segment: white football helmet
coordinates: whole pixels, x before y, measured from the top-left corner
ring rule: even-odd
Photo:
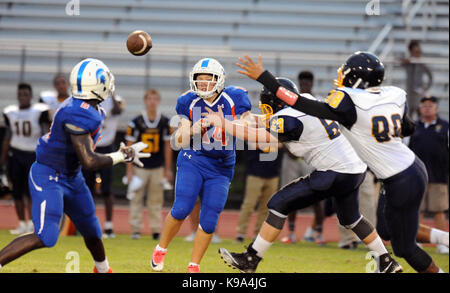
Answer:
[[[106,99],[109,95],[113,93],[115,88],[113,75],[105,64],[100,60],[92,58],[88,58],[79,62],[73,69],[70,76],[70,81],[72,94],[75,98],[87,100],[94,99],[102,101]]]
[[[225,71],[222,65],[216,60],[212,58],[204,58],[197,62],[194,66],[189,76],[190,82],[190,89],[194,92],[200,97],[204,99],[210,98],[215,92],[219,93],[223,90],[225,81]],[[200,74],[211,74],[213,77],[212,81],[208,81],[208,89],[209,87],[209,83],[215,82],[216,83],[214,87],[211,91],[202,91],[197,88],[197,83],[196,77]]]

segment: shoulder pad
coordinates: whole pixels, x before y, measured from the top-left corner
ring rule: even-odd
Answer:
[[[50,110],[50,108],[47,104],[43,103],[36,103],[32,105],[33,109],[35,109],[42,112]]]
[[[8,106],[2,111],[6,114],[10,112],[16,111],[18,110],[18,106],[16,105],[10,105]]]

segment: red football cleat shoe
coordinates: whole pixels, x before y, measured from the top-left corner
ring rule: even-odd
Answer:
[[[93,274],[94,273],[99,273],[96,267],[94,266]],[[110,267],[107,273],[113,273],[112,269]]]
[[[198,265],[189,265],[188,268],[188,273],[200,273],[200,266]]]

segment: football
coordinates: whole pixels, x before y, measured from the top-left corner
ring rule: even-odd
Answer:
[[[128,51],[132,54],[136,56],[142,56],[148,53],[149,51],[152,47],[152,40],[149,34],[146,32],[142,30],[136,30],[128,35],[126,44],[127,46]]]

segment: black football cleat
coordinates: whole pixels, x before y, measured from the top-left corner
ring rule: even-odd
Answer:
[[[379,256],[379,272],[382,273],[399,273],[403,272],[403,270],[400,264],[395,261],[389,254],[390,253],[386,253],[384,254]]]
[[[219,248],[219,253],[224,261],[231,267],[235,268],[244,273],[253,273],[257,270],[258,263],[263,259],[255,254],[257,253],[249,252],[248,250],[242,253],[235,253],[227,251],[225,248]]]

